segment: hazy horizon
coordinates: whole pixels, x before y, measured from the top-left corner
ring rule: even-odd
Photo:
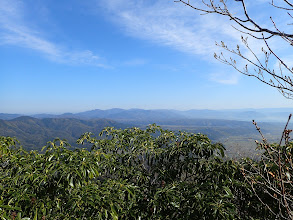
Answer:
[[[80,111],[76,111],[56,112],[2,112],[0,111],[1,114],[13,114],[28,115],[47,114],[58,115],[70,113],[74,114],[84,112],[92,111],[97,110],[101,110],[105,111],[114,109],[129,110],[159,110],[180,111],[184,112],[185,111],[190,111],[194,110],[203,111],[257,111],[270,110],[275,111],[286,112],[286,110],[290,110],[293,111],[293,106],[292,108],[288,107],[282,108],[278,107],[274,108],[247,108],[223,109],[203,109],[205,108],[199,109],[157,109],[129,108],[125,108],[113,107],[115,108],[99,109],[100,108],[92,109],[88,109]]]

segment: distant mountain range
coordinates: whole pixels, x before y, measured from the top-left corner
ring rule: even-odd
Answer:
[[[77,113],[66,113],[58,115],[50,114],[43,114],[27,115],[38,119],[47,118],[60,118],[91,119],[99,119],[103,118],[110,119],[123,122],[124,121],[140,121],[143,123],[166,120],[175,119],[223,119],[228,120],[249,121],[253,120],[265,122],[284,122],[287,120],[290,113],[293,113],[293,108],[275,108],[253,109],[222,110],[189,110],[185,111],[173,110],[166,110],[162,109],[156,110],[132,109],[127,110],[123,109],[115,108],[114,109],[104,110],[99,109]],[[6,120],[10,120],[25,115],[17,114],[10,114],[0,113],[0,119]]]
[[[7,136],[16,137],[26,149],[41,149],[48,141],[52,141],[57,137],[67,140],[72,146],[76,146],[76,141],[84,132],[92,132],[97,136],[104,127],[126,128],[136,126],[144,129],[148,124],[156,123],[166,129],[176,131],[183,130],[195,133],[202,133],[207,135],[212,141],[223,143],[227,148],[230,155],[235,155],[240,153],[246,155],[255,154],[255,144],[253,140],[262,139],[251,122],[252,118],[256,120],[266,138],[271,142],[279,142],[286,121],[293,109],[252,109],[230,110],[190,110],[186,111],[170,110],[154,110],[132,109],[117,109],[101,110],[98,109],[79,113],[67,113],[58,115],[48,114],[39,114],[27,116],[18,114],[8,114],[0,113],[0,136]],[[290,122],[289,128],[293,129]]]

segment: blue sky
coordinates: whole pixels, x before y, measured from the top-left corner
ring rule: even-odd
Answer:
[[[200,16],[199,13],[171,0],[90,0],[86,1],[76,0],[69,1],[65,0],[0,0],[0,113],[52,113],[75,112],[96,109],[122,108],[167,109],[217,109],[293,107],[292,100],[285,99],[278,91],[263,84],[252,78],[244,76],[213,58],[214,53],[221,49],[215,46],[215,41],[224,41],[232,46],[239,43],[241,34],[232,28],[224,17],[210,15]],[[288,51],[282,49],[281,44],[271,41],[283,56],[288,55]],[[266,21],[268,14],[261,16],[257,11],[251,10],[257,18]],[[265,0],[257,0],[255,4],[263,4]],[[252,45],[257,48],[259,44],[252,41]]]

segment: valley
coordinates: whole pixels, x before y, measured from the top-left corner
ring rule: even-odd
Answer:
[[[96,110],[72,114],[68,113],[59,115],[42,114],[27,116],[12,114],[0,114],[0,135],[5,136],[16,137],[24,147],[29,150],[38,150],[45,146],[48,141],[52,141],[56,138],[66,139],[72,147],[77,147],[76,141],[84,132],[92,132],[96,137],[104,127],[113,127],[119,129],[123,129],[135,126],[144,129],[150,124],[154,123],[160,126],[164,129],[175,131],[185,131],[195,133],[201,133],[206,135],[214,142],[218,142],[223,143],[226,148],[226,152],[229,157],[239,157],[257,155],[255,140],[261,141],[261,136],[256,130],[252,122],[243,120],[233,120],[221,119],[230,112],[228,111],[192,110],[188,111],[162,110],[154,110],[132,109],[128,110],[118,109],[112,109],[108,110]],[[258,122],[264,135],[271,143],[279,141],[284,127],[284,121],[276,122],[273,120],[267,120],[270,122]],[[288,109],[280,109],[274,111],[274,115],[278,115],[284,119],[289,111]],[[272,112],[272,110],[266,110],[262,112],[252,111],[250,111],[251,116],[260,117],[264,118],[266,114],[264,112]],[[240,116],[245,115],[245,110],[242,111],[238,110]],[[209,119],[205,117],[212,117],[211,113],[212,111],[215,118]],[[237,117],[232,114],[228,118]]]

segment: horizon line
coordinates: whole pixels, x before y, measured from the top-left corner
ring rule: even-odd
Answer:
[[[272,107],[252,108],[248,108],[250,107],[244,108],[230,108],[224,109],[202,108],[181,109],[169,108],[155,108],[151,109],[139,108],[125,108],[113,107],[115,108],[110,108],[102,109],[104,108],[99,109],[99,108],[89,110],[85,110],[69,112],[68,111],[64,112],[45,112],[25,113],[12,113],[0,112],[0,114],[20,115],[26,116],[35,115],[45,114],[50,115],[54,115],[71,114],[75,114],[92,111],[98,110],[105,111],[116,109],[125,110],[125,111],[134,110],[141,110],[152,111],[150,110],[156,111],[160,110],[171,111],[179,111],[181,112],[195,110],[201,111],[199,110],[212,111],[227,111],[246,110],[262,110],[275,109],[273,110],[282,109],[292,109],[293,111],[293,107]]]

